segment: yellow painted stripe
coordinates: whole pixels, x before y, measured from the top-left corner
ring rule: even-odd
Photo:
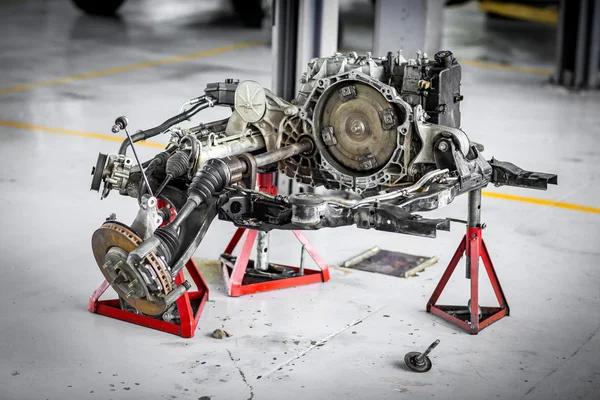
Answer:
[[[521,4],[509,3],[485,0],[479,3],[481,9],[486,12],[513,18],[538,22],[549,24],[556,24],[558,20],[558,13],[556,9],[531,6]]]
[[[529,197],[519,196],[495,192],[483,191],[483,196],[505,200],[516,201],[540,205],[560,208],[597,214],[600,214],[600,208],[556,201]],[[122,142],[123,138],[115,135],[115,136],[56,128],[3,120],[0,120],[0,126],[34,131],[47,132],[66,135],[77,136],[103,140]],[[143,141],[138,143],[139,145],[153,147],[162,149],[166,146],[160,143]]]
[[[47,132],[66,135],[77,136],[96,139],[113,141],[118,142],[122,142],[124,138],[116,135],[112,136],[108,135],[71,130],[35,125],[3,120],[0,120],[0,126],[34,131]],[[165,148],[165,144],[154,142],[143,141],[135,144],[137,145],[153,147],[162,149]]]
[[[483,196],[500,199],[507,200],[523,202],[539,205],[554,207],[597,214],[600,214],[600,208],[556,201],[529,197],[519,196],[508,194],[485,191],[482,191]]]
[[[481,68],[493,69],[514,72],[526,73],[540,75],[548,76],[552,75],[552,70],[532,67],[518,66],[509,65],[473,60],[459,60],[459,64]]]
[[[256,46],[264,42],[257,41],[235,44],[189,54],[150,61],[124,66],[81,74],[40,82],[0,89],[0,94],[19,92],[41,87],[67,83],[81,80],[137,70],[161,65],[165,65],[220,54],[226,52]]]

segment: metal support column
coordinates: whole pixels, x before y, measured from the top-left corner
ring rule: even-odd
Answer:
[[[384,55],[389,51],[401,50],[406,58],[414,57],[418,50],[433,54],[440,50],[442,33],[444,0],[377,0],[375,10],[375,26],[373,48],[373,55],[378,56]]]
[[[256,262],[254,268],[261,271],[268,271],[269,267],[268,260],[269,232],[258,231],[257,235],[256,246]]]
[[[338,36],[338,30],[339,0],[275,0],[273,4],[273,23],[272,38],[273,72],[272,90],[275,94],[290,102],[295,97],[299,88],[299,80],[308,63],[312,58],[330,56],[337,50]],[[287,195],[301,191],[300,185],[291,179],[278,174],[277,182],[281,195]],[[312,188],[305,187],[305,192]]]
[[[467,224],[468,228],[481,228],[481,189],[477,189],[472,191],[468,193],[468,219]],[[466,256],[466,278],[469,279],[471,278],[471,258]],[[480,259],[476,258],[473,262],[478,263]]]
[[[275,0],[273,4],[272,54],[273,62],[272,89],[275,94],[289,101],[295,97],[296,65],[296,56],[299,4],[299,0]]]
[[[600,87],[600,0],[562,0],[559,9],[559,19],[557,27],[557,48],[556,55],[557,59],[553,79],[557,83],[564,86],[577,89],[594,89]]]
[[[289,101],[293,99],[297,92],[299,79],[309,60],[316,57],[331,56],[337,49],[339,0],[275,0],[273,4],[273,27],[272,34],[273,76],[272,89],[275,94]]]

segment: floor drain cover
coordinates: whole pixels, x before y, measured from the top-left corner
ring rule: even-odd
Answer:
[[[408,254],[400,252],[388,251],[375,247],[343,263],[342,267],[406,278],[417,274],[417,273],[434,264],[438,261],[438,257],[428,257]]]

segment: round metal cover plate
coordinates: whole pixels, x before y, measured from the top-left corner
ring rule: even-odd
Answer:
[[[266,95],[265,90],[258,82],[247,80],[240,83],[235,93],[235,100],[234,105],[236,110],[243,120],[249,123],[255,123],[262,119],[266,111]]]
[[[398,124],[397,112],[390,105],[379,91],[367,84],[355,82],[348,82],[331,90],[318,101],[323,103],[322,112],[317,117],[317,122],[318,129],[329,129],[336,138],[328,142],[323,138],[325,146],[323,150],[329,161],[333,161],[352,175],[369,174],[379,170],[387,164],[392,156],[397,146],[397,135],[396,128]],[[356,94],[353,98],[343,98],[338,93],[345,87],[352,87]],[[382,115],[386,115],[390,120],[389,125],[381,123]],[[324,133],[317,131],[317,135]]]

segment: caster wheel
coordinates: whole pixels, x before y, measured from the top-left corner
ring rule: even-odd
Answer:
[[[417,352],[410,352],[405,355],[404,360],[407,367],[413,371],[422,373],[427,372],[432,369],[432,363],[430,359],[426,355],[420,362],[419,357],[423,353]]]

